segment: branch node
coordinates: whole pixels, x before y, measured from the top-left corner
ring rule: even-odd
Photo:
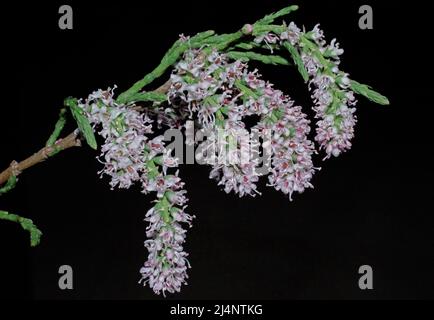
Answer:
[[[19,169],[19,165],[17,161],[13,160],[10,165],[11,171],[11,175],[15,176],[16,178],[20,173],[21,175],[21,171]]]

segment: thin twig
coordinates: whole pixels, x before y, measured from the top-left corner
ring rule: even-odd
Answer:
[[[77,136],[76,130],[64,138],[57,141],[51,146],[47,146],[41,149],[36,153],[24,160],[18,163],[13,166],[12,165],[0,173],[0,185],[6,182],[12,174],[16,175],[24,170],[37,164],[43,161],[57,153],[63,150],[73,147],[81,146],[81,143]]]

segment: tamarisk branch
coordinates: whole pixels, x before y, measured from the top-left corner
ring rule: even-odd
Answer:
[[[226,193],[235,193],[240,197],[262,195],[257,188],[259,179],[266,176],[269,186],[284,194],[292,201],[292,195],[313,187],[311,179],[320,168],[314,164],[313,154],[324,153],[324,160],[337,156],[351,149],[357,121],[356,110],[356,94],[382,105],[389,105],[389,100],[369,86],[356,81],[340,69],[343,50],[335,38],[328,42],[318,24],[309,31],[299,27],[293,21],[274,24],[275,20],[297,10],[298,6],[288,6],[232,33],[218,35],[212,29],[189,37],[181,34],[154,69],[119,95],[114,93],[116,87],[95,90],[84,99],[68,97],[45,147],[21,162],[14,161],[0,175],[0,196],[14,187],[20,172],[45,160],[63,150],[81,145],[82,141],[102,153],[97,157],[104,167],[99,174],[110,177],[110,188],[128,189],[134,185],[140,185],[142,194],[155,193],[157,197],[143,219],[148,223],[144,245],[147,251],[147,259],[140,270],[141,278],[139,282],[150,287],[157,294],[179,292],[188,279],[187,271],[191,266],[183,245],[186,240],[186,228],[191,226],[195,216],[186,212],[188,200],[182,179],[178,174],[179,160],[166,141],[160,129],[181,130],[192,120],[196,125],[190,137],[197,133],[203,136],[208,131],[224,130],[224,151],[228,150],[231,161],[204,163],[211,166],[210,175]],[[279,66],[294,65],[311,92],[311,108],[315,114],[313,122],[293,99],[264,79],[257,69],[251,70],[250,61]],[[38,244],[41,233],[31,220],[0,210],[0,219],[17,223],[30,233],[32,247]],[[245,148],[251,141],[242,137],[248,137],[255,146],[269,149],[270,164],[264,174],[259,171],[259,159]],[[78,128],[63,139],[58,139],[65,124],[68,109]],[[170,69],[170,78],[157,89],[147,91],[148,86],[165,74]],[[211,149],[212,139],[206,140],[207,154],[219,160],[221,148]],[[99,149],[95,135],[104,139]],[[315,134],[312,140],[309,134],[313,126]],[[252,116],[256,123],[249,125]]]

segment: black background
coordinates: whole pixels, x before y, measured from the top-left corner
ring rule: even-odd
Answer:
[[[189,209],[197,216],[186,245],[192,265],[189,283],[180,294],[171,295],[169,299],[353,299],[434,298],[434,219],[431,206],[433,173],[431,152],[432,142],[432,52],[429,31],[432,10],[414,2],[360,1],[297,1],[301,9],[287,18],[309,29],[319,22],[329,40],[335,36],[345,50],[341,67],[355,79],[370,85],[390,98],[391,106],[378,106],[360,97],[358,107],[358,122],[353,150],[338,158],[322,163],[320,154],[315,160],[323,169],[312,179],[316,189],[295,196],[292,203],[282,194],[262,185],[263,197],[238,199],[234,194],[227,195],[208,177],[209,167],[188,165],[181,168],[181,175],[186,182],[190,200]],[[117,84],[119,93],[151,70],[180,33],[191,35],[204,30],[213,29],[220,33],[235,31],[243,25],[288,5],[288,1],[163,1],[119,2],[115,4],[71,1],[30,4],[1,5],[3,77],[0,136],[0,168],[6,168],[11,160],[22,160],[43,146],[51,131],[65,96],[86,97],[91,91]],[[138,188],[126,191],[110,191],[107,179],[100,180],[95,173],[102,167],[95,159],[97,153],[86,147],[65,152],[23,173],[15,190],[0,199],[0,208],[32,218],[44,233],[40,247],[29,248],[28,234],[12,223],[0,221],[0,297],[16,298],[59,299],[152,299],[161,298],[137,284],[140,268],[146,257],[144,216],[152,198],[141,194]],[[303,106],[311,105],[308,91],[294,68],[259,66],[261,73]],[[74,291],[60,291],[57,286],[59,265],[72,265],[74,272]],[[374,290],[361,291],[358,287],[358,267],[364,264],[372,265],[374,272]],[[58,29],[58,6],[68,3],[74,9],[74,30]],[[374,9],[374,30],[358,29],[358,7],[369,3]],[[75,129],[71,121],[67,130]]]

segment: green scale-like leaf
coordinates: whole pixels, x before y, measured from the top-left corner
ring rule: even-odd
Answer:
[[[83,110],[78,107],[77,99],[71,97],[66,99],[65,100],[65,105],[69,107],[73,116],[77,123],[79,129],[83,135],[88,145],[92,148],[96,150],[97,148],[97,144],[93,130],[86,116],[84,115]]]

